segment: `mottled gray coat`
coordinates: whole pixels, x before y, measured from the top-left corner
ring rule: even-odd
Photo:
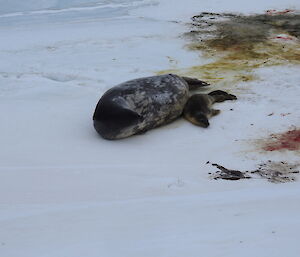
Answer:
[[[189,84],[182,78],[173,74],[163,75],[136,79],[125,82],[114,87],[107,91],[101,98],[98,103],[93,117],[95,128],[102,137],[109,139],[118,139],[127,137],[135,134],[142,133],[148,130],[170,122],[180,116],[189,97]],[[118,114],[122,112],[122,116]]]

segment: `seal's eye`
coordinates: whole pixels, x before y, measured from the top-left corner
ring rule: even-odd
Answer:
[[[209,122],[206,116],[205,115],[200,113],[201,114],[197,114],[196,113],[195,118],[199,126],[206,128],[209,126]]]

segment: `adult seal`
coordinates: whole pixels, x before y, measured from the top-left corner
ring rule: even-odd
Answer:
[[[96,130],[103,138],[111,140],[125,138],[137,134],[143,133],[151,129],[171,122],[182,115],[184,107],[190,96],[190,91],[209,84],[200,80],[186,77],[181,77],[174,74],[168,74],[157,76],[139,78],[122,83],[108,90],[100,99],[96,107],[93,117],[94,126]]]

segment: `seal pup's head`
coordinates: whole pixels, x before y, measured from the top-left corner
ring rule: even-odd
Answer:
[[[209,123],[208,118],[212,117],[211,116],[211,113],[212,97],[206,94],[196,94],[192,96],[191,96],[187,102],[184,108],[183,113],[184,118],[186,119],[195,125],[205,128],[209,127]]]
[[[209,126],[209,122],[206,114],[205,114],[201,112],[197,112],[192,115],[187,113],[186,113],[184,117],[189,121],[195,125],[205,128],[207,128]]]

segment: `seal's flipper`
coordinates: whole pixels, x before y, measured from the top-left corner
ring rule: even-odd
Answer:
[[[222,111],[215,109],[213,109],[211,110],[212,114],[210,115],[214,116],[217,115]]]
[[[224,91],[220,90],[215,90],[211,92],[207,95],[212,95],[210,96],[217,95],[228,95],[228,93]]]
[[[211,85],[209,83],[196,79],[197,78],[182,77],[182,79],[183,79],[187,82],[189,86],[189,90],[195,90],[201,87],[207,86]]]
[[[214,100],[214,102],[223,102],[227,100],[237,100],[237,97],[235,95],[229,94],[227,92],[220,90],[215,90],[217,91],[213,91],[208,94],[208,95],[212,96],[212,97]]]

